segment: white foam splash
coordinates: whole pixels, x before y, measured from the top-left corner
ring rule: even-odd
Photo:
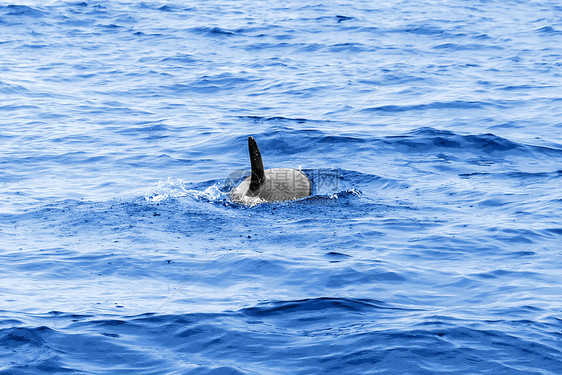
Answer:
[[[347,190],[347,193],[355,195],[355,196],[360,197],[362,194],[363,193],[359,190],[352,188],[354,189],[351,189]]]
[[[362,193],[360,190],[354,189],[348,189],[348,190],[337,192],[327,195],[327,198],[332,200],[336,200],[342,197],[354,195],[354,196],[361,197]]]
[[[253,207],[266,202],[265,200],[259,197],[257,197],[243,196],[240,202],[238,202],[246,206]]]
[[[196,199],[202,199],[212,201],[216,201],[222,198],[224,194],[220,190],[217,184],[211,186],[202,191],[193,189],[188,189],[186,181],[182,179],[169,177],[166,181],[159,181],[155,187],[151,189],[151,193],[145,196],[145,200],[153,202],[160,202],[171,198],[188,197]]]

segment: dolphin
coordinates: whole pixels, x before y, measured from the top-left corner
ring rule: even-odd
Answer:
[[[248,145],[251,164],[251,175],[244,180],[240,185],[233,189],[230,194],[231,200],[238,203],[248,204],[252,205],[265,202],[277,202],[294,200],[306,197],[311,195],[311,182],[303,172],[299,170],[288,168],[277,168],[264,170],[261,154],[256,142],[251,135],[248,139]]]

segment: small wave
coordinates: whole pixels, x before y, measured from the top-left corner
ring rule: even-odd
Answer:
[[[173,56],[167,57],[160,60],[160,62],[169,63],[171,62],[184,64],[187,63],[191,63],[189,64],[196,62],[196,60],[192,55],[188,54],[181,53],[177,53]]]
[[[168,4],[167,4],[158,8],[159,11],[166,12],[174,12],[178,10],[179,8],[176,6]]]
[[[523,84],[521,85],[510,85],[502,86],[498,87],[498,90],[509,91],[528,90],[553,88],[549,85],[537,85]]]
[[[221,73],[214,75],[204,75],[196,79],[187,86],[181,85],[182,88],[192,91],[209,92],[214,92],[220,90],[229,90],[240,87],[243,87],[252,83],[256,78],[241,76],[236,76],[230,73]]]
[[[0,9],[4,9],[7,10],[6,15],[15,16],[24,16],[36,18],[43,17],[44,13],[37,9],[24,5],[8,5],[6,6],[0,6]]]
[[[43,346],[45,342],[44,335],[52,330],[45,326],[35,328],[17,327],[4,329],[0,330],[0,346],[6,345],[12,347],[25,345],[29,345],[37,347]]]
[[[297,118],[299,117],[291,118],[293,117],[273,116],[268,117],[264,116],[248,115],[246,116],[238,116],[238,118],[243,119],[249,119],[258,122],[262,122],[285,123],[293,123],[302,124],[308,122],[321,122],[323,123],[327,121],[321,121],[303,118]],[[290,130],[290,128],[283,128],[279,127],[277,128],[273,127],[272,131],[277,131]],[[310,129],[311,130],[303,130],[306,131],[314,131]]]
[[[537,31],[541,33],[552,34],[562,34],[562,31],[557,30],[550,26],[546,26],[536,30]]]
[[[496,173],[486,172],[481,172],[459,173],[458,175],[463,178],[478,177],[490,177],[488,176],[499,177],[512,178],[526,180],[530,179],[534,179],[555,178],[562,177],[562,169],[557,171],[549,172],[520,172],[522,171],[514,172],[500,172]]]
[[[500,46],[496,45],[491,45],[472,43],[463,44],[453,43],[445,43],[432,47],[435,49],[449,49],[458,51],[475,50],[479,51],[486,50],[504,50],[504,48]]]
[[[408,105],[389,105],[374,107],[366,108],[361,111],[367,112],[379,112],[400,112],[420,110],[437,109],[480,109],[494,104],[480,101],[469,101],[455,100],[457,101],[445,102],[433,102],[428,104]]]
[[[424,25],[411,25],[405,28],[399,28],[392,31],[398,32],[402,32],[412,34],[435,36],[445,37],[452,38],[466,35],[465,34],[459,33],[453,33],[448,30],[436,26]]]
[[[353,53],[357,53],[370,50],[370,47],[361,43],[338,43],[328,46],[327,49],[331,52],[340,52]]]
[[[386,137],[385,142],[397,145],[405,145],[412,149],[420,151],[433,150],[440,148],[474,149],[483,151],[487,153],[514,151],[534,151],[546,153],[553,153],[562,156],[562,149],[550,148],[551,147],[529,145],[515,142],[491,133],[474,135],[462,135],[449,131],[436,129],[428,127],[424,127],[412,131],[405,135],[391,136]]]
[[[218,27],[209,27],[204,26],[200,27],[195,27],[188,30],[190,31],[197,34],[205,34],[215,36],[229,36],[234,35],[236,34],[232,31]]]
[[[377,300],[361,299],[329,298],[325,296],[320,298],[306,299],[301,300],[289,301],[267,302],[260,306],[247,308],[240,311],[246,315],[255,316],[268,316],[293,313],[300,313],[309,311],[326,313],[328,310],[343,311],[366,311],[383,308],[391,308],[382,302]]]
[[[338,23],[342,23],[341,22],[355,19],[354,17],[341,15],[336,15],[336,19]]]

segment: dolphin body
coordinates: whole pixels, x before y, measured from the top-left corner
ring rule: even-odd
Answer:
[[[277,168],[264,170],[263,162],[260,151],[254,138],[250,136],[248,139],[248,143],[251,166],[251,175],[247,178],[238,186],[232,190],[230,194],[231,200],[238,203],[254,205],[259,203],[288,201],[306,197],[311,195],[311,182],[303,172],[295,169],[287,168]]]

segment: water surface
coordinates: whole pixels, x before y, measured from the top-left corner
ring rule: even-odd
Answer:
[[[215,0],[190,2],[1,2],[0,20],[0,374],[375,374],[493,373],[498,374],[558,374],[562,372],[561,226],[562,203],[561,10],[558,2],[470,1],[446,4],[435,1],[339,2],[255,1],[230,2]],[[229,201],[229,174],[249,168],[246,141],[249,134],[257,139],[266,167],[299,167],[313,180],[313,196],[299,201],[245,207]]]

